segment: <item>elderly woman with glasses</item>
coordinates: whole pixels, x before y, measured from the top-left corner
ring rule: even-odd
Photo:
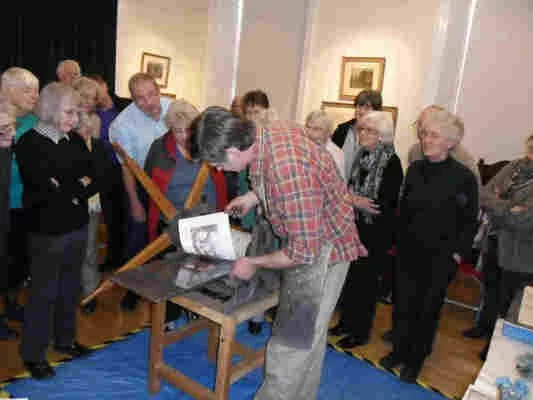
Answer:
[[[149,150],[145,164],[145,170],[155,183],[178,210],[183,209],[186,200],[191,190],[201,165],[191,160],[189,150],[190,122],[200,114],[196,107],[184,99],[178,99],[170,104],[164,121],[169,128],[167,133],[153,142]],[[223,209],[227,201],[227,194],[225,178],[221,171],[211,168],[210,174],[203,189],[203,200],[214,208]],[[156,239],[160,231],[163,220],[159,209],[153,200],[149,200],[148,209],[148,233],[150,242]],[[169,323],[178,318],[181,313],[181,308],[168,301],[167,308],[166,322]],[[166,326],[171,327],[172,323]]]
[[[341,317],[339,325],[330,331],[335,335],[348,335],[337,343],[344,348],[351,348],[368,343],[375,314],[379,283],[379,278],[385,266],[390,263],[388,252],[392,245],[395,234],[397,202],[400,188],[403,178],[403,172],[400,161],[393,146],[393,123],[390,113],[379,111],[371,111],[359,119],[356,127],[359,147],[355,155],[348,179],[348,186],[353,196],[356,213],[356,222],[362,242],[368,251],[368,256],[353,262],[348,273],[340,304]]]
[[[455,276],[457,265],[462,259],[469,256],[477,226],[478,200],[478,185],[472,172],[462,164],[450,157],[450,151],[458,145],[464,134],[464,126],[459,118],[445,110],[430,110],[421,121],[420,134],[424,159],[413,162],[408,168],[400,200],[397,242],[398,254],[398,265],[395,275],[395,304],[393,314],[393,351],[379,361],[386,370],[402,365],[400,378],[407,382],[415,382],[426,358],[431,352],[440,316],[440,312],[449,282]]]
[[[88,198],[97,192],[88,158],[77,142],[69,136],[78,124],[80,97],[70,85],[55,82],[43,87],[37,106],[36,112],[39,122],[16,143],[15,150],[24,186],[23,203],[28,213],[31,285],[25,310],[22,343],[20,347],[21,357],[32,376],[38,379],[54,376],[54,372],[47,360],[46,355],[52,332],[55,350],[73,357],[84,355],[89,351],[76,341],[76,313],[80,292],[81,267],[87,246]]]

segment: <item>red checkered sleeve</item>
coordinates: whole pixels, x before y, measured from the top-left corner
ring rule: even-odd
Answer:
[[[263,175],[266,188],[267,206],[266,215],[280,237],[285,239],[286,245],[282,250],[290,259],[299,264],[309,264],[315,261],[324,243],[333,243],[333,248],[330,259],[330,263],[353,260],[357,258],[362,249],[354,221],[353,209],[349,201],[346,187],[329,153],[306,138],[299,127],[293,124],[276,123],[264,133],[265,153],[252,165],[251,172],[252,181],[255,185],[260,182],[259,174]]]
[[[274,182],[270,187],[271,198],[276,200],[271,202],[272,206],[272,214],[276,216],[277,224],[281,225],[281,230],[287,232],[287,246],[282,250],[290,259],[300,264],[311,264],[320,253],[321,241],[321,228],[320,224],[324,204],[323,191],[316,175],[302,159],[287,155],[282,160],[278,159],[274,169],[277,176]]]

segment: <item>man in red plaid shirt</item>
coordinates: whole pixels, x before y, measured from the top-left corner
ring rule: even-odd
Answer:
[[[253,190],[229,203],[226,210],[234,215],[244,215],[253,207],[261,205],[262,211],[283,243],[280,250],[263,256],[239,258],[234,264],[231,275],[247,281],[262,269],[278,269],[282,275],[279,306],[271,338],[267,347],[265,379],[255,398],[260,400],[273,399],[314,399],[319,384],[327,337],[328,325],[342,287],[350,261],[367,254],[359,239],[349,194],[330,154],[306,137],[298,125],[290,123],[274,122],[266,129],[257,129],[253,123],[241,120],[222,107],[209,107],[191,125],[191,154],[194,158],[205,160],[217,168],[229,171],[240,171],[249,166]]]

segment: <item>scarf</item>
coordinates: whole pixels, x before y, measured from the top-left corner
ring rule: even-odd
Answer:
[[[393,145],[380,142],[372,151],[362,148],[360,148],[356,151],[348,183],[348,188],[352,194],[367,197],[373,200],[377,200],[379,196],[379,192],[384,172],[390,158],[396,153]],[[373,219],[373,215],[363,210],[356,210],[356,214],[364,219],[365,222],[371,224]],[[360,174],[366,171],[366,176],[361,183]]]

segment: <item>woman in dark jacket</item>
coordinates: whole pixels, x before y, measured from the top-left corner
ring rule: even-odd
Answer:
[[[27,210],[29,226],[30,271],[32,282],[25,311],[22,342],[20,347],[21,357],[32,376],[38,379],[54,376],[54,372],[46,358],[47,349],[53,332],[55,350],[75,357],[86,354],[88,350],[76,342],[76,310],[79,303],[81,267],[86,251],[88,215],[87,199],[98,191],[91,172],[90,162],[81,148],[68,134],[78,125],[80,97],[74,89],[66,84],[54,82],[44,87],[41,93],[36,112],[40,122],[17,142],[15,150],[24,186],[23,205]]]
[[[432,110],[423,118],[420,134],[424,159],[412,163],[407,171],[400,202],[397,247],[398,251],[398,265],[395,277],[395,304],[393,314],[393,351],[379,362],[386,370],[404,364],[399,378],[408,382],[416,381],[425,359],[431,353],[442,307],[449,281],[454,277],[458,263],[464,258],[469,258],[477,225],[478,203],[478,189],[476,179],[470,170],[450,157],[449,153],[460,141],[464,133],[463,123],[459,118],[445,110]]]
[[[361,239],[368,252],[368,257],[363,257],[352,263],[345,284],[340,305],[341,313],[340,324],[330,332],[335,335],[348,334],[337,344],[344,348],[350,348],[367,343],[369,339],[375,314],[379,279],[385,265],[390,264],[388,252],[393,242],[399,191],[403,178],[403,172],[400,161],[393,146],[393,124],[390,113],[373,111],[361,118],[356,126],[359,145],[348,179],[348,185],[353,196],[357,212],[357,225]]]

